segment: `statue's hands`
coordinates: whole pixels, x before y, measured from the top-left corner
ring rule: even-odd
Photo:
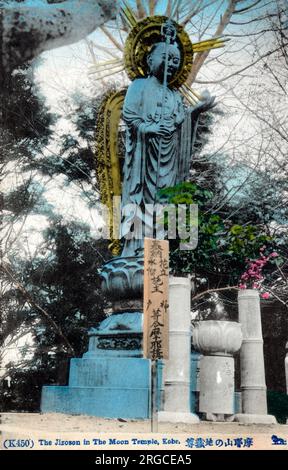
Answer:
[[[171,135],[175,130],[175,126],[167,126],[167,124],[164,124],[159,121],[158,123],[154,122],[150,124],[143,125],[141,129],[142,133],[146,135],[154,135],[166,137]]]
[[[200,113],[208,111],[210,109],[211,109],[216,106],[215,99],[216,98],[215,96],[211,96],[208,90],[205,90],[202,94],[202,99],[198,104],[194,106],[193,111],[195,111],[200,114]]]

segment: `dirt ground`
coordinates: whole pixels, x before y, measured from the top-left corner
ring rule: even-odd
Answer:
[[[107,433],[111,432],[128,433],[151,433],[151,420],[134,420],[110,419],[81,415],[70,415],[54,413],[49,414],[27,413],[2,413],[1,416],[0,430],[4,431],[12,428],[18,431],[22,429],[37,431],[58,432],[88,432]],[[198,424],[168,423],[158,423],[158,433],[191,433],[191,431],[198,434],[209,433],[225,434],[230,433],[234,434],[239,432],[239,430],[248,429],[250,433],[266,433],[270,431],[274,433],[284,434],[288,434],[288,425],[245,425],[238,423],[221,423],[205,422],[203,421]]]
[[[267,449],[280,450],[280,446],[272,445],[271,436],[275,435],[287,442],[281,446],[281,450],[288,450],[288,425],[247,425],[231,422],[220,423],[208,422],[202,422],[198,424],[168,423],[158,423],[158,428],[152,432],[150,420],[141,420],[107,419],[89,416],[79,415],[24,413],[1,413],[0,438],[2,449],[7,447],[8,439],[21,439],[29,441],[31,448],[40,449],[70,448],[76,445],[82,449],[83,439],[90,443],[85,448],[106,448],[113,449],[150,448],[185,449],[189,446],[187,439],[197,447],[196,440],[200,438],[206,442],[211,439],[220,443],[224,442],[221,447],[233,448],[238,446],[230,443],[236,439],[241,439],[247,443],[246,439],[253,438],[253,448],[258,449]],[[64,441],[63,445],[57,444],[57,439]],[[80,444],[72,444],[79,440]],[[42,441],[49,442],[49,444],[42,443]]]

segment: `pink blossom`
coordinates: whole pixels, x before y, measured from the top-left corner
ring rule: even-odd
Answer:
[[[264,278],[262,274],[262,270],[264,266],[268,263],[270,259],[278,256],[279,253],[273,252],[267,256],[264,255],[263,252],[266,247],[265,244],[260,250],[260,257],[256,260],[250,260],[250,261],[246,259],[247,267],[245,272],[241,275],[240,288],[247,288],[246,283],[248,286],[256,289],[261,287],[257,281],[262,281]],[[265,298],[269,298],[270,296],[267,292],[268,297],[262,297]]]
[[[257,267],[258,265],[259,267],[264,265],[265,263],[263,260],[259,259],[260,260],[256,260]]]
[[[246,287],[246,284],[239,284],[239,288],[242,289],[246,289],[247,285]]]
[[[262,299],[269,299],[270,298],[270,294],[268,292],[264,292],[266,293],[261,294]]]

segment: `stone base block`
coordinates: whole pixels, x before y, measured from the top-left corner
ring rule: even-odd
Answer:
[[[266,387],[265,385],[259,386],[254,386],[250,384],[248,386],[244,381],[244,371],[242,374],[242,381],[241,385],[242,391],[242,410],[243,414],[267,415],[267,398]]]
[[[193,424],[201,423],[200,422],[199,417],[196,415],[192,413],[176,412],[170,412],[162,411],[158,413],[158,422],[182,423]]]
[[[69,387],[103,387],[119,389],[134,389],[149,388],[150,367],[148,359],[138,358],[95,356],[85,356],[82,358],[72,358],[70,362]]]
[[[149,419],[150,410],[150,367],[149,360],[137,358],[99,358],[91,359],[71,359],[69,386],[46,386],[42,388],[41,411],[45,413],[56,413],[81,414],[110,418]]]
[[[164,411],[169,412],[177,413],[190,412],[191,408],[190,407],[190,393],[189,382],[184,383],[174,381],[173,383],[169,382],[170,381],[165,381],[164,404]]]
[[[276,418],[275,417],[271,415],[257,414],[236,414],[234,420],[234,421],[238,422],[242,424],[259,424],[268,425],[277,424]]]
[[[42,388],[41,411],[47,413],[82,414],[101,417],[112,418],[145,419],[149,418],[149,389],[122,389],[102,387],[85,387],[47,386]]]
[[[202,419],[206,421],[219,422],[233,422],[234,420],[234,415],[223,414],[219,414],[205,413],[207,414],[203,414],[203,418]]]

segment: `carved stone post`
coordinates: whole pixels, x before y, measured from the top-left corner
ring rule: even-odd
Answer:
[[[240,323],[221,320],[208,320],[206,321],[200,321],[196,326],[193,332],[193,341],[194,347],[204,355],[200,361],[200,388],[199,411],[206,414],[206,419],[215,421],[224,419],[224,415],[234,415],[234,360],[233,355],[241,348],[242,336]]]
[[[275,417],[267,414],[267,404],[265,374],[264,364],[263,341],[261,323],[260,300],[258,291],[253,289],[240,290],[238,296],[239,316],[239,320],[242,326],[243,336],[243,342],[240,354],[241,370],[242,413],[235,416],[235,419],[240,422],[247,423],[269,424],[276,423]]]
[[[188,278],[171,277],[169,284],[169,359],[166,363],[164,370],[164,392],[165,396],[164,403],[164,410],[158,414],[159,421],[174,422],[199,423],[199,418],[190,412],[190,361],[191,339],[191,320],[190,297],[191,286]]]

